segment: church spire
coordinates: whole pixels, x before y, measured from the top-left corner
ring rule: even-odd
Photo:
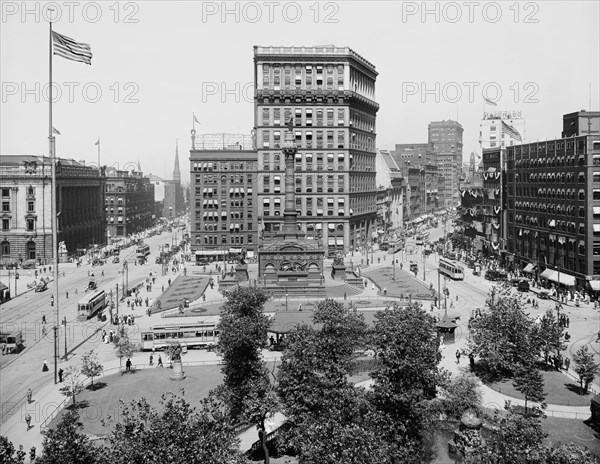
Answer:
[[[173,180],[180,183],[181,181],[181,176],[179,164],[178,147],[178,139],[176,139],[176,147],[175,158],[173,174]]]

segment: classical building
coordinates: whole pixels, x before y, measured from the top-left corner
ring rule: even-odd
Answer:
[[[22,156],[11,156],[3,155],[0,159],[0,218],[1,222],[0,239],[0,262],[4,263],[32,259],[49,264],[52,260],[51,199],[51,161],[49,157],[28,155]],[[58,242],[64,242],[68,253],[75,255],[78,249],[88,248],[91,244],[101,244],[105,242],[106,219],[103,208],[106,177],[97,168],[89,167],[71,159],[58,158],[56,167],[58,230]]]
[[[443,175],[445,179],[444,197],[439,199],[442,207],[453,207],[459,204],[459,199],[458,188],[463,152],[463,128],[461,124],[455,121],[449,120],[429,123],[428,130],[428,142],[433,145],[434,159],[439,173]]]
[[[105,196],[105,207],[107,222],[107,238],[116,239],[139,232],[152,226],[156,221],[155,197],[154,186],[147,177],[144,177],[142,171],[125,171],[107,167],[106,189]]]
[[[561,135],[563,138],[581,135],[600,135],[600,112],[596,111],[590,111],[583,110],[563,115],[563,130]]]
[[[369,246],[370,238],[376,227],[376,209],[377,189],[375,176],[376,116],[379,106],[375,101],[375,82],[377,75],[375,66],[347,47],[324,46],[308,47],[270,47],[254,46],[254,53],[256,97],[255,102],[255,127],[258,144],[258,165],[261,184],[258,190],[258,213],[266,232],[280,231],[282,226],[283,198],[282,182],[284,165],[281,153],[285,124],[293,120],[295,144],[299,147],[295,158],[295,190],[299,224],[308,237],[322,236],[329,256],[356,248]]]
[[[191,204],[190,220],[191,224],[191,247],[198,263],[222,259],[223,255],[245,251],[248,256],[253,256],[258,246],[257,193],[257,152],[253,150],[249,136],[229,134],[227,138],[228,143],[218,144],[219,136],[206,135],[197,137],[193,136],[193,144],[190,152]]]
[[[505,112],[499,111],[494,112],[485,112],[480,123],[479,141],[481,149],[496,148],[505,147],[525,142],[525,122],[520,111]]]
[[[567,138],[506,147],[507,161],[507,248],[515,257],[517,263],[530,272],[537,266],[537,274],[563,286],[589,286],[595,291],[600,290],[600,136],[575,136]]]

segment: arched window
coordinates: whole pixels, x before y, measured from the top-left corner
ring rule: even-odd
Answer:
[[[8,257],[10,254],[10,243],[6,240],[4,240],[0,245],[0,256],[4,257]]]
[[[36,246],[34,241],[28,241],[26,245],[26,249],[27,259],[36,259]]]

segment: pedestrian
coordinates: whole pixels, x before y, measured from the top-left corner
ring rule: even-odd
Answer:
[[[49,367],[48,367],[46,359],[44,359],[43,364],[42,372],[45,372],[49,371]]]
[[[149,366],[153,366],[153,354],[151,354],[149,358]]]
[[[469,358],[470,368],[471,372],[473,372],[475,368],[475,364],[473,352],[469,354]]]
[[[567,315],[566,320],[566,328],[569,328],[570,324],[570,319]]]
[[[385,297],[387,294],[387,288],[384,287],[383,292]]]
[[[298,311],[302,311],[302,304],[300,303],[298,307]]]
[[[31,427],[32,429],[31,422],[31,416],[28,412],[25,416],[25,420],[27,425],[27,432]]]
[[[30,403],[32,402],[32,390],[29,388],[27,391],[26,395],[27,397],[27,402]]]
[[[69,293],[67,290],[66,295],[66,299],[70,298],[69,297]]]
[[[63,379],[63,376],[64,372],[62,368],[61,367],[58,371],[59,383],[62,383]]]
[[[456,352],[457,365],[458,364],[460,363],[461,353],[458,349]]]
[[[567,371],[569,370],[570,362],[570,358],[566,357],[564,361],[565,370]]]
[[[103,278],[104,276],[104,270],[102,270],[101,275]]]
[[[130,372],[132,363],[131,362],[130,358],[128,358],[126,362],[126,371],[129,372]]]
[[[47,323],[46,321],[46,317],[44,314],[42,317],[42,324],[46,324]]]
[[[163,367],[163,364],[161,356],[159,354],[157,365],[157,367]]]

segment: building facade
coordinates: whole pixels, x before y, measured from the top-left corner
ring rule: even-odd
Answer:
[[[0,160],[0,219],[1,223],[0,238],[0,263],[5,263],[32,259],[42,263],[52,263],[51,190],[51,159],[43,156],[3,156]],[[103,207],[106,178],[97,168],[89,167],[73,160],[58,159],[56,164],[58,231],[58,242],[64,242],[68,253],[74,255],[80,250],[94,244],[102,245],[105,241],[106,220]]]
[[[444,198],[441,198],[444,207],[453,207],[459,204],[458,186],[463,153],[463,128],[461,124],[455,121],[449,120],[432,122],[428,125],[428,141],[433,147],[434,156],[438,171],[445,179]]]
[[[105,201],[105,208],[107,220],[107,239],[116,239],[137,233],[152,226],[157,220],[156,214],[154,184],[150,182],[149,177],[144,177],[142,172],[134,171],[124,171],[108,167],[107,171]]]
[[[257,188],[257,154],[255,150],[243,149],[243,144],[236,147],[217,149],[194,149],[190,150],[191,198],[191,247],[198,263],[220,259],[223,255],[245,251],[251,256],[256,252],[258,245]]]
[[[596,111],[591,111],[581,110],[581,111],[563,115],[563,130],[561,136],[563,138],[581,135],[600,135],[600,112]]]
[[[157,218],[161,218],[163,215],[163,207],[165,195],[165,181],[161,178],[150,173],[147,177],[149,181],[154,187],[155,214]]]
[[[377,231],[378,237],[389,235],[393,231],[400,230],[403,226],[404,221],[403,217],[404,207],[403,202],[405,195],[405,184],[401,169],[399,168],[390,152],[385,150],[379,150],[377,154],[376,163],[376,182],[378,186],[377,209],[377,218],[378,224]]]
[[[525,121],[522,117],[521,111],[496,111],[494,112],[485,112],[480,123],[479,141],[481,149],[504,147],[524,143],[525,141]]]
[[[600,291],[600,205],[600,136],[576,136],[554,140],[507,147],[507,249],[515,255],[517,263],[530,269],[536,266],[538,275],[566,286],[587,286]]]
[[[266,232],[276,232],[282,227],[284,161],[281,154],[281,147],[287,124],[292,124],[298,152],[295,156],[295,187],[298,221],[307,238],[322,237],[329,256],[341,252],[368,246],[376,225],[377,186],[375,176],[376,116],[379,106],[375,101],[375,82],[377,74],[374,66],[348,47],[268,47],[254,46],[254,53],[256,97],[255,102],[255,127],[257,140],[259,177],[262,185],[258,192],[258,214]]]

